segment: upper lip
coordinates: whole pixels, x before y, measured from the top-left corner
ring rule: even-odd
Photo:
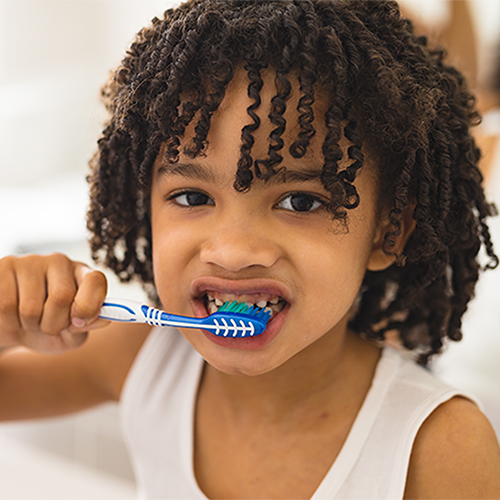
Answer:
[[[286,286],[277,280],[257,278],[255,279],[238,279],[230,280],[218,277],[205,276],[196,279],[192,282],[190,291],[193,297],[200,298],[207,292],[214,292],[238,295],[267,294],[283,298],[286,302],[290,302],[291,296],[290,292]]]

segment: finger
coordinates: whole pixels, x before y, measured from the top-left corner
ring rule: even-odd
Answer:
[[[19,333],[21,329],[21,324],[19,319],[18,300],[17,282],[12,264],[4,258],[0,263],[0,274],[2,278],[0,281],[0,334],[2,337],[0,343],[4,348],[13,343],[17,343]]]
[[[16,268],[16,276],[18,293],[19,311],[19,319],[23,329],[27,332],[36,332],[40,331],[40,325],[47,293],[45,271],[39,256],[27,256],[21,260]]]
[[[103,328],[109,325],[111,321],[100,318],[95,318],[97,319],[92,320],[82,327],[78,327],[71,323],[66,330],[72,333],[79,333],[83,331],[87,332]]]
[[[38,352],[46,354],[61,354],[80,345],[85,341],[87,334],[86,332],[81,332],[78,334],[71,334],[63,333],[67,330],[63,330],[59,335],[51,335],[40,332],[27,332],[23,341],[23,345]]]
[[[77,327],[82,328],[91,323],[97,318],[107,293],[107,280],[104,274],[99,271],[90,269],[85,266],[75,268],[75,277],[79,286],[71,311],[71,320],[73,325]]]
[[[85,342],[88,337],[88,331],[73,332],[68,329],[61,331],[60,337],[63,344],[67,349],[72,349],[76,348],[80,346]]]
[[[62,255],[54,255],[51,260],[46,272],[47,286],[47,297],[40,326],[43,332],[50,335],[59,335],[61,331],[68,327],[70,323],[70,310],[76,294],[77,287],[73,271],[73,262]]]
[[[104,327],[110,324],[110,321],[105,320],[98,318],[84,325],[83,329],[70,324],[68,328],[62,331],[60,336],[62,344],[66,347],[70,349],[76,348],[83,344],[86,340],[90,331],[99,329]]]

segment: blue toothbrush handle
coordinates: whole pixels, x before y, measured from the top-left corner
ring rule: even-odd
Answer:
[[[139,302],[125,299],[117,299],[107,298],[103,304],[99,316],[99,318],[117,322],[136,323],[146,323],[152,326],[164,326],[187,327],[199,328],[203,323],[203,319],[186,317],[167,313],[155,308]]]
[[[179,328],[201,328],[209,331],[215,335],[227,337],[242,337],[259,335],[265,330],[269,316],[262,317],[236,312],[218,312],[203,318],[196,318],[170,314],[150,306],[134,301],[122,299],[114,299],[108,298],[103,304],[99,317],[106,320],[129,323],[144,323],[154,326],[169,326]]]

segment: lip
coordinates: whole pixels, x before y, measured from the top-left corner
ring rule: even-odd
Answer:
[[[291,295],[285,286],[275,280],[263,279],[237,280],[230,280],[214,277],[203,277],[195,280],[191,285],[192,305],[196,317],[207,317],[207,312],[203,300],[203,295],[210,291],[237,295],[254,294],[268,294],[280,296],[287,302],[286,306],[270,320],[265,331],[261,334],[253,337],[235,338],[219,337],[205,330],[201,330],[205,337],[213,343],[222,347],[241,350],[257,350],[269,345],[277,336],[285,321],[290,307]]]

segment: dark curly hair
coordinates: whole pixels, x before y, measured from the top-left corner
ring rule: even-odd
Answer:
[[[243,68],[249,77],[248,94],[254,103],[246,110],[252,122],[241,130],[241,155],[236,169],[234,188],[241,191],[250,189],[254,178],[267,179],[279,170],[286,122],[283,117],[291,91],[291,74],[297,75],[301,94],[297,105],[299,132],[289,151],[295,159],[303,157],[315,132],[313,106],[318,89],[329,96],[325,115],[326,135],[322,148],[324,159],[321,181],[332,195],[331,210],[334,218],[346,221],[349,210],[359,205],[355,179],[367,152],[378,160],[381,200],[390,210],[391,230],[385,235],[384,249],[389,255],[400,232],[404,208],[411,204],[416,225],[402,255],[396,256],[396,263],[384,271],[366,273],[351,328],[370,339],[383,340],[389,331],[397,331],[402,345],[419,353],[419,362],[426,365],[431,355],[441,352],[444,339],[461,340],[461,319],[473,294],[480,268],[479,251],[482,246],[487,259],[484,268],[498,265],[485,219],[496,211],[485,199],[477,165],[481,155],[469,130],[481,120],[462,74],[446,63],[444,50],[428,47],[426,38],[414,35],[412,23],[401,17],[397,2],[372,0],[191,0],[169,11],[138,34],[121,64],[102,92],[111,117],[98,144],[98,151],[91,163],[91,203],[87,218],[93,257],[115,271],[124,282],[138,276],[153,297],[155,293],[152,267],[151,232],[148,210],[151,170],[162,146],[169,161],[178,160],[180,141],[188,125],[194,120],[194,137],[183,152],[193,158],[204,153],[212,116],[219,106],[236,69]],[[275,73],[276,90],[269,118],[274,127],[270,134],[267,158],[252,158],[253,134],[261,123],[255,111],[261,103],[262,73],[266,67]],[[343,134],[350,143],[346,168],[338,168],[343,155],[338,143]]]

